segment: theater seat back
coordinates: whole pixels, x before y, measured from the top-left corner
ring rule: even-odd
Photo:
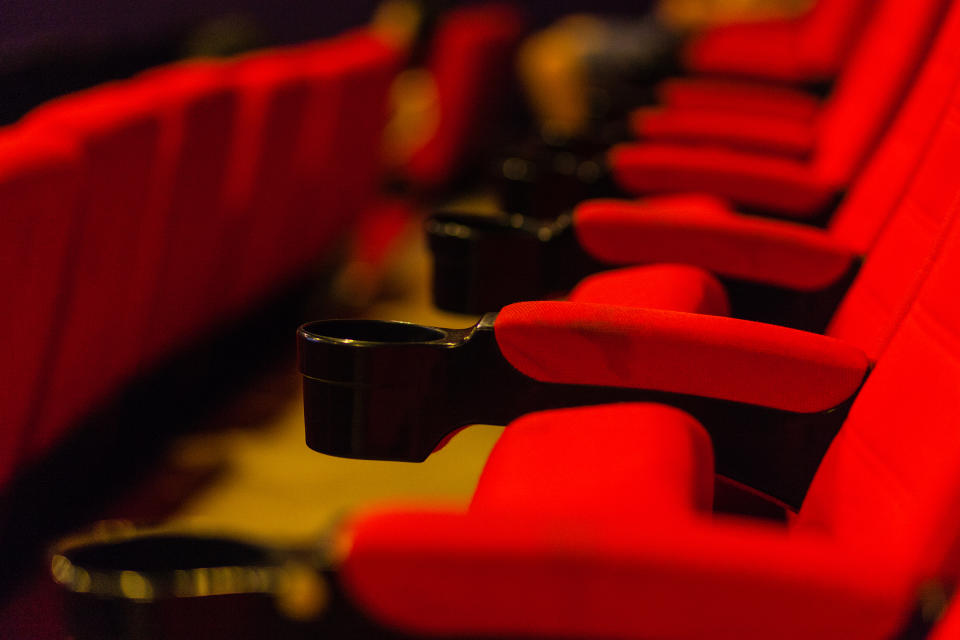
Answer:
[[[141,75],[138,81],[154,85],[162,93],[159,102],[168,134],[161,152],[161,165],[168,169],[159,181],[160,231],[162,238],[157,259],[158,271],[144,322],[147,330],[143,343],[145,367],[150,367],[177,348],[196,338],[216,320],[214,306],[208,296],[226,223],[222,215],[221,200],[239,100],[238,93],[219,63],[179,63]]]
[[[40,381],[48,363],[55,319],[59,314],[69,245],[75,229],[80,168],[80,160],[76,148],[68,142],[20,127],[9,127],[0,131],[0,294],[4,303],[0,315],[0,335],[4,336],[4,353],[0,361],[0,468],[0,488],[16,469],[19,454],[25,445],[28,424],[37,406]]]
[[[489,125],[488,118],[494,115],[512,74],[512,54],[524,30],[524,22],[516,8],[503,4],[488,4],[454,9],[444,16],[436,34],[428,65],[436,83],[439,119],[432,135],[409,157],[405,170],[407,178],[419,188],[431,188],[440,185],[452,176],[472,146],[483,139],[484,127]]]
[[[332,243],[353,225],[358,212],[363,209],[378,189],[382,176],[381,140],[387,117],[387,97],[390,84],[400,66],[401,52],[366,30],[358,29],[319,44],[296,48],[291,52],[310,79],[311,93],[308,118],[296,152],[292,201],[293,211],[285,232],[289,270],[295,272],[321,258]]]
[[[150,236],[142,214],[153,207],[148,201],[153,193],[162,124],[151,88],[130,83],[115,83],[55,100],[29,114],[23,124],[76,142],[81,151],[83,164],[81,180],[79,222],[71,241],[65,299],[52,340],[56,341],[33,444],[36,450],[45,449],[74,418],[88,412],[138,366],[137,340],[143,329],[134,325],[143,297],[136,284],[142,281],[140,257],[156,239]]]
[[[878,149],[831,220],[829,230],[832,236],[855,251],[866,254],[876,240],[891,212],[895,210],[912,178],[916,173],[948,106],[954,91],[960,82],[960,49],[955,45],[960,35],[960,5],[955,5],[949,10],[937,35],[935,43],[907,100]]]
[[[289,58],[273,50],[255,54],[232,65],[230,70],[242,99],[235,130],[224,198],[224,214],[228,219],[218,278],[211,284],[225,296],[225,313],[234,312],[251,304],[269,289],[280,270],[282,243],[278,236],[288,212],[294,152],[307,115],[308,84],[305,78],[295,73]]]
[[[922,572],[956,579],[960,568],[956,545],[960,534],[960,304],[955,285],[960,277],[960,225],[955,220],[920,291],[858,397],[847,420],[819,468],[798,517],[797,527],[823,530],[846,543],[862,548],[902,550],[916,554]],[[950,207],[956,211],[960,204],[956,197]]]
[[[848,183],[860,168],[901,104],[932,42],[950,0],[882,0],[839,78],[818,125],[818,147],[815,158],[815,171],[829,184],[843,185]]]
[[[872,0],[817,0],[802,19],[798,42],[802,61],[814,77],[830,77],[840,70],[866,22],[873,4]]]
[[[954,91],[951,102],[911,183],[892,214],[849,291],[831,321],[826,333],[858,345],[873,359],[879,357],[903,315],[911,303],[931,263],[931,256],[943,240],[946,225],[956,214],[953,204],[960,193],[960,188],[953,174],[960,155],[960,91]]]

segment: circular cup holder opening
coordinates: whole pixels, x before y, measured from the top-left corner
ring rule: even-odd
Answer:
[[[447,334],[439,329],[411,323],[370,320],[327,320],[312,322],[304,325],[301,329],[302,334],[309,339],[321,339],[348,342],[391,343],[420,343],[431,342],[445,338]]]
[[[526,219],[521,215],[502,216],[495,216],[477,215],[462,213],[438,213],[430,216],[426,223],[426,232],[430,235],[435,236],[468,239],[489,234],[505,234],[530,233]]]
[[[272,564],[269,552],[264,548],[243,542],[224,539],[186,536],[158,535],[150,535],[122,540],[90,543],[59,552],[74,565],[89,571],[106,572],[133,571],[147,573],[165,572],[220,567],[266,566]]]

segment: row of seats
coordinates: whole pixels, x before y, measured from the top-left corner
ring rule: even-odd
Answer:
[[[960,69],[956,44],[960,31],[960,4],[949,2],[844,3],[820,0],[795,35],[831,11],[831,26],[847,26],[835,44],[858,42],[842,65],[839,46],[809,65],[796,41],[765,43],[767,56],[744,74],[799,82],[838,74],[830,97],[803,116],[812,122],[803,153],[758,143],[748,112],[749,93],[781,99],[785,89],[724,84],[724,103],[709,108],[739,125],[719,131],[688,130],[669,144],[642,143],[612,150],[611,163],[622,185],[634,193],[696,191],[663,199],[594,201],[579,205],[574,216],[579,243],[611,264],[680,263],[630,267],[593,276],[576,287],[566,301],[526,301],[504,307],[478,325],[492,322],[498,354],[524,376],[543,383],[632,389],[672,399],[672,405],[645,402],[542,411],[513,419],[493,450],[467,513],[437,508],[382,510],[355,518],[347,528],[338,578],[353,602],[383,627],[424,636],[671,638],[844,638],[953,637],[959,633],[957,603],[931,632],[943,602],[960,582],[960,314],[953,288],[960,273],[960,188],[952,175],[960,147]],[[793,417],[842,423],[784,522],[762,520],[752,511],[717,513],[713,493],[725,484],[770,504],[758,480],[795,471],[763,456],[778,445],[802,459],[807,442],[789,440],[788,425],[715,424],[683,410],[713,401],[774,409]],[[856,273],[823,335],[731,316],[726,285],[735,280],[801,293],[832,287],[852,267]],[[359,348],[386,349],[417,381],[424,354],[452,347],[449,333],[425,331],[392,343],[385,329],[383,341]],[[840,191],[849,191],[826,229],[740,214],[725,200],[792,217],[813,217]],[[461,380],[417,388],[425,400],[404,404],[445,415],[444,399],[464,397]],[[353,435],[377,441],[376,423]],[[375,373],[354,375],[357,385],[375,384]],[[347,335],[313,336],[334,346]],[[740,30],[745,42],[765,26]],[[524,406],[504,393],[503,406]]]
[[[110,397],[123,383],[228,321],[321,258],[370,203],[383,177],[379,152],[389,86],[401,59],[400,52],[363,30],[326,41],[259,52],[232,60],[179,63],[51,101],[0,132],[1,290],[6,306],[1,319],[7,347],[0,404],[0,487],[19,466],[34,460],[61,438],[73,423]]]

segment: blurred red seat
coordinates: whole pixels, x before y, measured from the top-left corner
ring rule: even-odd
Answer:
[[[77,213],[80,160],[77,150],[70,142],[34,129],[8,127],[0,131],[0,286],[5,310],[0,316],[0,333],[5,336],[6,349],[0,367],[3,383],[0,390],[0,487],[10,478],[26,449],[29,425],[43,399],[41,382],[49,367],[59,319],[63,315],[64,292],[72,240],[78,225]]]
[[[619,145],[608,156],[618,183],[630,192],[701,191],[729,198],[741,204],[792,217],[807,218],[822,214],[833,198],[856,176],[899,107],[925,57],[949,2],[942,0],[925,0],[922,4],[903,0],[885,0],[878,8],[864,36],[844,70],[831,97],[811,120],[756,114],[678,108],[636,119],[639,129],[666,141]],[[670,144],[675,139],[702,141],[705,146]]]
[[[791,83],[814,83],[828,81],[841,70],[864,25],[870,18],[873,3],[863,0],[817,0],[806,13],[796,18],[762,22],[736,23],[713,27],[700,34],[685,46],[682,57],[685,69],[693,73],[739,76]]]
[[[133,326],[147,300],[143,285],[145,270],[153,267],[143,257],[155,254],[151,249],[157,241],[143,213],[152,210],[159,150],[164,132],[159,111],[154,106],[155,93],[148,87],[127,83],[114,83],[48,102],[26,116],[23,125],[76,142],[82,156],[79,221],[71,237],[66,295],[55,332],[51,366],[32,440],[35,451],[47,448],[70,423],[106,399],[118,384],[137,369],[143,326]]]

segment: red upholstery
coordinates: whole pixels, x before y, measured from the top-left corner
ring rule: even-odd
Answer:
[[[957,215],[956,201],[958,190],[953,174],[960,137],[957,115],[960,111],[960,105],[955,96],[934,139],[917,169],[913,182],[900,201],[897,211],[888,221],[851,288],[832,320],[828,334],[855,342],[873,357],[879,355],[915,293],[935,248],[942,242],[945,223]]]
[[[899,106],[923,58],[947,3],[942,0],[924,0],[920,3],[903,0],[883,0],[816,122],[816,149],[808,161],[790,161],[774,155],[731,151],[727,149],[658,144],[624,145],[613,150],[609,158],[615,176],[623,188],[637,193],[682,190],[711,192],[744,204],[791,216],[804,217],[817,213],[828,204],[831,194],[845,187],[854,177]],[[737,131],[725,123],[734,116],[682,118],[682,113],[666,123],[675,139],[681,124],[711,131],[713,137]],[[764,140],[771,138],[783,148],[787,129],[767,126]],[[756,134],[747,139],[756,146]],[[881,66],[885,73],[874,72]]]
[[[622,305],[714,315],[729,315],[729,303],[723,285],[709,272],[683,264],[658,264],[629,269],[631,279],[636,277],[643,286],[631,286],[624,282],[625,271],[616,270],[595,274],[584,279],[568,294],[567,299],[574,302],[599,303],[615,302]]]
[[[701,147],[647,143],[617,145],[608,154],[608,160],[619,186],[632,193],[680,191],[703,192],[717,195],[747,206],[756,207],[787,216],[803,218],[826,207],[842,185],[831,183],[815,174],[807,163],[778,157],[714,147]]]
[[[700,72],[739,75],[789,82],[808,82],[826,79],[839,72],[860,29],[866,21],[872,3],[865,0],[818,0],[808,14],[799,19],[753,23],[742,23],[719,26],[709,30],[697,38],[686,47],[683,58],[685,66],[690,70]]]
[[[881,555],[863,553],[818,535],[790,535],[777,528],[749,522],[674,521],[669,527],[646,515],[608,518],[549,517],[529,509],[508,515],[456,514],[430,511],[381,513],[357,520],[343,546],[346,555],[340,572],[351,596],[371,617],[389,626],[418,633],[470,636],[493,634],[561,637],[761,640],[773,637],[794,640],[855,638],[886,640],[901,624],[912,603],[916,582],[895,548]],[[621,486],[606,489],[629,499]]]
[[[955,596],[953,603],[949,607],[944,615],[938,622],[929,640],[953,640],[960,637],[960,604]]]
[[[667,108],[708,110],[716,112],[729,112],[782,118],[797,122],[811,122],[818,113],[821,106],[820,98],[799,90],[758,83],[707,78],[675,78],[662,82],[657,88],[657,94],[660,104]]]
[[[495,451],[477,494],[483,501],[468,514],[431,512],[381,513],[354,521],[342,571],[351,596],[382,623],[405,630],[453,634],[559,634],[573,637],[754,638],[890,638],[905,624],[921,585],[932,578],[953,585],[960,574],[960,392],[960,306],[954,293],[960,268],[960,224],[953,224],[915,301],[863,389],[819,469],[798,516],[788,531],[748,520],[694,518],[652,510],[591,512],[589,518],[578,517],[589,490],[608,506],[638,495],[642,506],[663,471],[655,464],[650,472],[622,473],[635,451],[640,465],[652,454],[629,445],[646,436],[633,434],[677,424],[675,416],[646,414],[629,405],[554,412],[528,417],[507,428],[502,452]],[[696,479],[698,470],[691,468],[691,478],[661,482],[668,495]],[[933,637],[953,637],[954,612],[949,613]],[[608,452],[602,463],[586,466],[593,446]],[[544,484],[559,475],[557,495],[545,496]],[[601,446],[587,440],[594,429],[608,438]],[[561,511],[564,495],[569,495],[572,512]],[[529,467],[522,467],[521,452],[528,452]]]
[[[293,273],[315,261],[343,231],[374,194],[381,169],[377,150],[386,118],[386,93],[388,84],[399,65],[400,53],[366,31],[358,30],[316,45],[293,48],[290,52],[310,80],[310,117],[306,119],[296,154],[291,197],[292,213],[285,233],[289,268]],[[343,192],[348,183],[352,185],[350,192]]]
[[[911,270],[902,268],[905,262],[919,269],[938,237],[952,194],[952,180],[944,173],[953,163],[948,154],[959,142],[955,125],[944,115],[956,107],[960,50],[953,44],[960,35],[960,11],[950,11],[931,56],[908,101],[875,157],[839,208],[826,232],[784,223],[749,218],[722,207],[703,209],[679,202],[667,207],[661,197],[635,201],[595,201],[582,204],[575,212],[575,227],[581,245],[597,257],[615,264],[682,261],[722,274],[786,287],[811,288],[826,286],[849,264],[849,254],[867,254],[879,237],[878,258],[869,260],[854,287],[854,293],[835,320],[835,334],[854,340],[876,358],[910,295]],[[660,289],[657,283],[646,284],[644,271],[626,270],[604,277],[605,291],[590,298],[595,302],[644,302],[646,288]],[[891,270],[904,274],[899,280]],[[881,233],[889,219],[889,229]]]
[[[143,281],[141,255],[154,255],[157,238],[149,233],[154,227],[135,212],[156,210],[148,200],[154,192],[155,168],[161,133],[161,118],[154,106],[155,92],[148,86],[118,83],[56,100],[31,113],[26,124],[77,141],[85,160],[82,178],[80,223],[72,237],[71,273],[65,289],[70,293],[60,317],[50,376],[34,442],[35,448],[45,448],[70,421],[89,410],[137,367],[142,329],[131,322],[139,318],[145,292],[137,288]]]
[[[282,272],[283,250],[281,234],[287,229],[283,223],[288,214],[294,152],[307,115],[308,83],[296,71],[287,56],[267,50],[240,61],[231,68],[241,100],[227,172],[224,211],[227,221],[221,264],[213,285],[225,299],[225,314],[249,305],[264,294],[274,282],[276,274]]]
[[[950,2],[942,0],[915,0],[905,1],[889,0],[876,10],[876,18],[869,26],[860,45],[845,69],[819,120],[818,152],[813,167],[817,174],[829,181],[845,185],[856,174],[891,121],[918,73],[943,21]]]
[[[0,416],[0,488],[13,472],[28,435],[26,427],[37,407],[41,379],[50,351],[57,319],[62,312],[60,305],[66,272],[69,241],[75,230],[80,160],[76,150],[69,142],[46,135],[34,129],[8,128],[0,133],[0,283],[6,311],[0,315],[0,334],[6,336],[4,354],[0,362]]]
[[[221,65],[206,63],[184,63],[141,74],[136,81],[149,84],[158,89],[158,109],[162,110],[165,128],[172,133],[164,138],[159,165],[170,169],[158,181],[158,204],[163,222],[161,253],[156,259],[159,271],[143,321],[147,338],[143,343],[145,366],[150,366],[173,349],[194,338],[216,321],[215,308],[208,296],[217,256],[221,250],[226,221],[222,214],[221,200],[239,99],[236,90],[230,83]]]
[[[359,31],[330,42],[262,53],[237,65],[236,80],[245,97],[227,193],[226,214],[233,222],[235,240],[227,239],[228,247],[236,247],[222,264],[213,288],[217,289],[234,278],[234,288],[227,305],[228,309],[242,308],[267,293],[276,282],[297,272],[308,261],[315,260],[333,239],[342,236],[359,210],[372,198],[378,186],[380,137],[386,116],[386,92],[397,65],[399,53],[365,32]],[[330,130],[325,123],[309,122],[324,115],[342,125]],[[319,167],[305,164],[315,161],[324,162]],[[321,194],[321,188],[335,193]],[[309,149],[310,143],[323,146]]]
[[[927,575],[957,579],[960,575],[960,540],[958,536],[960,505],[960,430],[956,429],[960,412],[960,305],[955,294],[957,277],[960,273],[960,224],[955,222],[917,296],[852,407],[850,415],[819,468],[796,523],[798,527],[824,531],[840,540],[875,549],[902,549],[916,556],[916,561]]]
[[[495,326],[496,340],[505,358],[524,375],[546,382],[627,387],[699,395],[800,412],[817,412],[837,406],[857,391],[869,364],[861,350],[835,339],[782,327],[722,317],[679,312],[584,303],[550,301],[512,304],[499,311]]]
[[[498,441],[486,463],[471,504],[472,512],[490,515],[528,510],[557,517],[571,516],[605,519],[616,513],[620,518],[679,517],[692,511],[711,512],[714,480],[712,447],[706,430],[686,413],[663,405],[649,404],[621,404],[541,412],[528,415],[512,422]],[[629,499],[620,491],[619,487],[631,487]],[[565,461],[561,467],[554,464],[559,460]]]
[[[505,79],[510,75],[512,52],[524,30],[524,21],[516,8],[509,5],[492,3],[458,8],[446,13],[438,26],[428,66],[434,78],[438,94],[439,120],[436,131],[408,160],[404,170],[407,177],[419,188],[436,187],[449,178],[457,168],[469,146],[479,141],[485,116],[490,115],[497,99],[505,88]]]
[[[580,244],[594,256],[606,262],[617,264],[668,261],[699,266],[722,275],[764,282],[798,290],[817,290],[833,284],[851,265],[855,253],[823,231],[794,223],[750,217],[730,212],[725,215],[660,211],[643,203],[597,200],[584,203],[575,210],[576,233]],[[660,288],[658,284],[651,282],[648,286]]]
[[[718,144],[737,149],[800,159],[804,159],[812,153],[816,145],[817,129],[814,122],[775,115],[759,114],[748,108],[743,113],[712,108],[682,107],[640,109],[631,114],[631,129],[638,137],[670,143],[703,144]]]

